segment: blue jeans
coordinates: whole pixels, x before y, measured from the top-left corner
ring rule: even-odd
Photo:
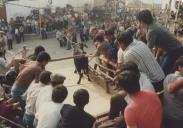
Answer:
[[[19,101],[21,98],[21,96],[24,92],[25,94],[26,88],[23,88],[22,86],[15,84],[14,84],[11,90],[11,95],[15,100]]]
[[[24,94],[25,93],[27,89],[22,87],[22,86],[15,84],[14,84],[11,90],[11,95],[13,99],[20,103],[21,108],[24,110],[25,108],[25,101],[23,101],[21,97],[23,93]]]
[[[179,48],[178,48],[170,52],[167,52],[164,56],[163,54],[162,62],[161,60],[160,64],[165,74],[166,75],[167,75],[172,72],[173,72],[172,69],[177,59],[181,56],[183,56],[183,47]]]
[[[29,115],[25,113],[23,117],[23,121],[28,127],[29,128],[33,128],[34,116],[35,115]]]

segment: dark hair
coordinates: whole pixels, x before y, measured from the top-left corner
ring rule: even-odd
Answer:
[[[64,79],[62,82],[58,81],[60,82],[52,81],[51,82],[52,87],[57,87],[55,86],[62,85],[64,83]]]
[[[75,102],[76,106],[83,107],[87,104],[88,104],[89,100],[89,94],[87,90],[83,89],[80,89],[76,91],[73,96],[74,104]]]
[[[105,31],[105,35],[114,35],[114,30],[113,29],[109,29]]]
[[[36,55],[36,56],[40,53],[45,51],[45,48],[42,46],[40,45],[36,47],[34,51],[34,55]]]
[[[58,86],[54,88],[52,92],[52,101],[56,103],[62,103],[64,101],[68,94],[68,91],[66,87],[64,86]]]
[[[138,74],[133,71],[126,70],[128,71],[124,71],[120,73],[118,83],[119,87],[124,89],[127,93],[132,94],[132,95],[138,93],[140,90],[140,85],[139,81],[140,77]]]
[[[182,56],[180,57],[176,60],[176,61],[174,65],[174,69],[173,67],[174,72],[177,71],[179,66],[183,67],[183,56]]]
[[[97,34],[95,37],[95,41],[103,42],[104,40],[104,36],[101,34]]]
[[[148,10],[143,10],[139,12],[136,18],[137,18],[137,20],[141,21],[148,25],[152,24],[154,20],[152,15],[150,11]]]
[[[47,62],[51,60],[51,58],[49,54],[45,52],[41,52],[37,57],[36,61],[37,60],[39,62],[47,61],[45,62]]]
[[[39,81],[44,84],[47,85],[50,83],[51,79],[50,78],[51,72],[47,71],[43,71],[40,75],[39,77]]]
[[[121,70],[121,72],[129,70],[130,71],[136,72],[135,73],[140,75],[140,73],[137,65],[133,62],[129,61],[130,62],[126,62],[122,65]]]
[[[131,33],[129,32],[125,32],[125,31],[121,33],[117,36],[117,41],[120,43],[122,43],[126,45],[127,46],[133,42],[133,37]]]
[[[137,31],[137,28],[135,27],[131,27],[127,28],[126,32],[132,33],[131,34],[133,37]]]

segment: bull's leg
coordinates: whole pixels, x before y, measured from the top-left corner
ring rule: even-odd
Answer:
[[[77,74],[77,70],[75,69],[74,73]]]
[[[87,74],[88,80],[88,81],[92,81],[91,80],[89,76],[89,74]]]
[[[92,81],[91,80],[89,76],[89,68],[87,66],[86,69],[84,71],[88,78],[88,81]]]
[[[82,73],[79,73],[79,79],[77,83],[78,84],[80,84],[81,83]]]

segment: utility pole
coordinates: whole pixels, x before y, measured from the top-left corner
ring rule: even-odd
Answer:
[[[41,14],[41,10],[42,12],[41,5],[41,0],[39,0],[39,23],[40,21],[39,28],[39,33],[41,37],[41,30],[42,28],[41,29],[42,24],[41,21],[42,23]]]
[[[154,5],[154,0],[152,0],[152,11],[154,15],[155,11],[154,13],[155,8]]]
[[[140,0],[140,10],[142,10],[142,2],[143,4],[142,0]]]
[[[178,4],[178,7],[176,11],[176,16],[174,22],[174,32],[175,30],[178,19],[178,16],[181,4],[182,4],[182,0],[180,0]]]
[[[7,19],[6,14],[6,9],[5,2],[7,1],[3,0],[0,0],[0,19],[3,19],[1,18],[6,19]]]
[[[167,13],[166,22],[166,27],[168,27],[169,20],[170,12],[171,8],[172,0],[169,0],[169,3],[167,8],[167,12],[165,13]]]

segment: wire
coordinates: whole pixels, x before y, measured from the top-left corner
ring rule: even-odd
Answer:
[[[40,9],[45,9],[43,8],[37,7],[29,6],[18,4],[6,2],[6,4],[18,6],[29,8]]]

